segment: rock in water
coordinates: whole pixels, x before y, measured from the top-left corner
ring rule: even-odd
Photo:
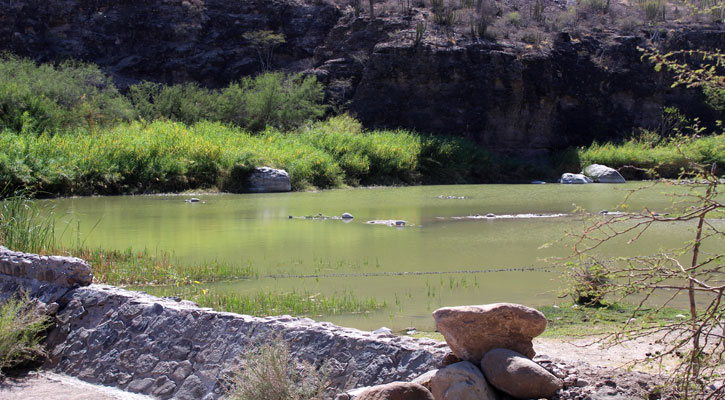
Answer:
[[[542,367],[517,352],[506,349],[493,349],[485,354],[481,362],[481,368],[488,382],[498,389],[516,398],[528,399],[548,398],[552,396],[563,387],[562,381]]]
[[[565,173],[560,178],[559,182],[563,184],[582,184],[593,183],[593,180],[585,175],[581,174]]]
[[[618,171],[612,168],[603,165],[594,164],[587,166],[582,173],[594,180],[594,182],[605,183],[625,183],[626,181]]]
[[[508,303],[495,303],[486,305],[451,307],[440,308],[433,313],[437,329],[444,337],[449,346],[455,355],[464,360],[478,363],[486,352],[495,348],[507,348],[518,352],[532,358],[535,354],[531,340],[542,333],[546,327],[546,318],[542,313],[532,308],[521,305]]]
[[[354,217],[353,215],[347,212],[346,212],[341,215],[342,220],[343,219],[353,219]]]
[[[249,175],[249,182],[248,191],[254,193],[287,192],[291,190],[291,183],[289,175],[286,171],[267,167],[261,167],[256,169]]]
[[[416,383],[402,382],[394,382],[388,384],[380,385],[369,388],[355,397],[355,400],[434,400],[434,398],[430,391],[421,385]]]
[[[439,370],[430,380],[430,386],[435,400],[495,400],[497,398],[493,389],[486,381],[480,370],[473,364],[467,361],[462,361]]]

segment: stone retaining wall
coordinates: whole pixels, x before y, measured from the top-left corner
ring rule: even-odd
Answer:
[[[235,366],[238,355],[251,343],[278,335],[289,345],[291,353],[295,358],[315,363],[328,362],[333,387],[338,391],[400,380],[409,380],[437,366],[449,349],[446,345],[430,340],[418,340],[390,335],[380,335],[289,316],[261,318],[199,308],[193,303],[176,299],[161,298],[104,285],[93,285],[71,289],[48,284],[35,279],[25,279],[15,273],[11,276],[0,274],[0,289],[6,297],[13,289],[28,288],[32,296],[59,303],[58,324],[51,332],[47,340],[50,356],[47,366],[55,370],[90,382],[113,386],[132,392],[148,394],[161,398],[196,399],[211,399],[221,397],[223,389],[220,379],[229,368]],[[20,263],[30,269],[32,265]]]

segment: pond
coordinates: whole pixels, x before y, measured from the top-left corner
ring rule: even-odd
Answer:
[[[213,260],[252,265],[260,277],[203,285],[213,292],[251,293],[264,290],[330,294],[350,293],[359,298],[370,296],[387,303],[387,309],[367,314],[325,315],[310,317],[362,329],[375,329],[385,325],[397,331],[409,327],[432,329],[431,312],[441,306],[503,302],[515,302],[533,306],[556,303],[563,287],[561,261],[550,258],[571,255],[571,249],[558,241],[567,231],[580,229],[584,220],[572,211],[577,207],[593,212],[615,209],[629,191],[646,184],[630,183],[619,185],[592,184],[588,185],[477,185],[347,189],[312,192],[231,195],[227,194],[194,195],[200,203],[185,202],[191,195],[167,195],[48,199],[69,226],[56,230],[66,246],[83,242],[85,246],[170,252],[181,262],[199,262]],[[691,225],[680,223],[653,227],[647,235],[630,246],[621,240],[597,251],[604,256],[650,254],[660,249],[676,247],[693,236]],[[636,192],[628,201],[628,209],[667,212],[672,203],[659,186]],[[338,216],[345,212],[354,215],[354,220],[297,218],[307,216]],[[404,226],[366,223],[375,220],[405,220]]]

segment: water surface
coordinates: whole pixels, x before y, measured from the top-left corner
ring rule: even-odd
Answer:
[[[552,257],[566,257],[572,250],[557,241],[568,231],[580,229],[584,221],[572,211],[578,207],[593,212],[616,209],[628,191],[644,184],[632,183],[621,185],[480,185],[350,189],[310,192],[235,195],[225,194],[200,195],[201,203],[184,203],[189,196],[133,196],[55,199],[56,212],[69,222],[61,240],[70,246],[82,240],[86,246],[113,249],[129,248],[169,251],[182,262],[215,260],[254,265],[263,278],[210,284],[210,290],[240,292],[297,290],[329,294],[348,291],[359,297],[372,296],[389,304],[388,309],[370,315],[316,316],[312,317],[362,329],[374,329],[384,325],[399,330],[410,326],[428,330],[433,326],[430,312],[441,306],[501,302],[516,302],[534,306],[555,303],[563,286],[561,273]],[[693,236],[688,224],[659,225],[632,246],[620,241],[598,251],[604,255],[641,255],[676,246]],[[667,212],[672,202],[661,187],[637,192],[628,201],[628,210],[640,210],[645,206],[654,211]],[[352,221],[293,218],[321,214],[333,217],[347,211],[355,217]],[[406,220],[405,228],[366,224],[371,220]],[[566,214],[549,218],[530,218]]]

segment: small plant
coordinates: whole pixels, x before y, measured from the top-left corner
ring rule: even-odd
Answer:
[[[54,220],[46,215],[42,215],[41,211],[34,201],[22,195],[15,195],[0,202],[0,244],[16,251],[39,253],[43,253],[53,248],[55,239]]]
[[[521,24],[521,16],[519,12],[518,11],[514,11],[507,14],[506,15],[506,19],[508,23],[517,28],[519,28]]]
[[[231,372],[228,377],[230,388],[226,398],[233,400],[316,400],[326,398],[325,391],[330,386],[325,365],[318,368],[306,361],[299,362],[292,357],[288,347],[281,336],[275,336],[269,341],[257,341],[240,355],[240,365]]]
[[[645,17],[648,22],[654,22],[660,20],[665,20],[665,0],[638,0],[638,6],[644,11]]]
[[[3,370],[15,367],[27,362],[33,361],[45,356],[45,349],[39,344],[42,337],[41,333],[49,326],[48,318],[37,311],[33,306],[32,302],[27,294],[12,297],[0,305],[0,377]]]
[[[427,28],[426,24],[422,22],[418,22],[416,26],[415,37],[414,45],[417,47],[419,46],[425,34]]]
[[[545,7],[543,1],[541,0],[535,0],[531,7],[531,16],[532,20],[539,22],[543,22],[545,18],[544,15],[544,11]]]

